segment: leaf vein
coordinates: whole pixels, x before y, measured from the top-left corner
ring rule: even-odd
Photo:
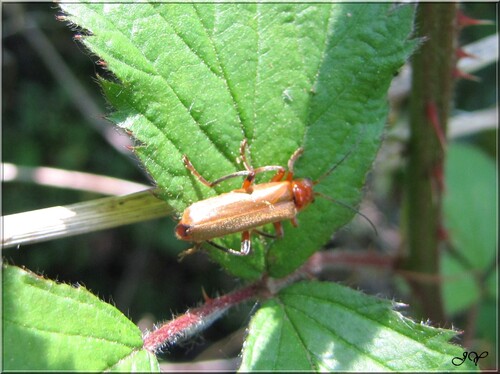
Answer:
[[[293,309],[298,313],[302,314],[306,318],[315,323],[319,326],[325,331],[329,332],[331,336],[343,342],[347,346],[351,347],[354,350],[360,353],[369,357],[375,362],[379,363],[382,366],[390,369],[390,367],[385,364],[383,360],[379,359],[375,356],[369,354],[369,351],[364,351],[357,346],[358,345],[353,344],[345,339],[334,331],[329,329],[328,326],[323,323],[319,320],[313,317],[309,314],[300,309],[294,307],[288,304],[287,303],[287,308]],[[317,356],[314,352],[308,350],[312,355]],[[297,334],[299,334],[298,329],[297,330]]]
[[[233,103],[233,106],[237,114],[239,120],[239,124],[242,132],[243,138],[246,138],[247,136],[240,107],[236,99],[234,91],[231,87],[230,81],[225,67],[220,58],[220,53],[217,49],[212,37],[208,37],[208,41],[209,40],[212,47],[218,63],[222,73],[222,76],[220,76],[227,89]],[[204,23],[203,23],[197,7],[195,7],[195,12],[199,19],[200,23],[208,36],[209,34]],[[232,157],[227,157],[228,161],[236,165],[236,161],[230,158]]]
[[[110,26],[126,38],[135,49],[149,64],[149,65],[155,73],[153,74],[130,64],[120,60],[115,60],[132,69],[143,73],[150,76],[159,78],[168,86],[175,96],[180,104],[183,106],[187,113],[198,126],[199,130],[213,143],[218,152],[223,156],[229,160],[231,158],[227,155],[217,146],[218,142],[214,141],[207,131],[204,129],[202,124],[198,121],[196,119],[189,109],[189,105],[183,101],[178,93],[168,81],[165,76],[163,76],[149,59],[149,58],[145,56],[143,52],[138,45],[137,45],[122,32],[109,18],[101,17],[104,22],[108,22]],[[102,15],[94,11],[98,18]],[[156,126],[159,130],[163,132],[163,129],[161,129]],[[183,152],[176,146],[180,153]]]
[[[286,316],[287,319],[294,329],[293,330],[298,339],[307,355],[308,360],[311,367],[311,368],[315,367],[315,365],[314,361],[311,356],[312,352],[308,349],[307,348],[307,344],[305,339],[300,335],[299,330],[296,325],[290,317],[287,312],[287,307],[282,302],[278,304],[282,307],[284,316]]]

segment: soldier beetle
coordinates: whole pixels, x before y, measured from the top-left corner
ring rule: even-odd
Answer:
[[[303,152],[303,148],[298,148],[291,156],[288,162],[288,170],[281,166],[270,165],[254,169],[247,161],[245,153],[247,142],[245,138],[241,143],[240,150],[240,156],[246,170],[239,171],[222,177],[212,182],[207,181],[194,167],[186,155],[183,156],[183,162],[188,170],[202,183],[208,187],[212,187],[228,179],[236,177],[245,177],[242,188],[194,203],[185,210],[175,230],[178,239],[195,243],[194,247],[183,253],[187,254],[197,250],[204,242],[224,251],[235,255],[244,256],[249,254],[251,250],[250,233],[255,232],[264,236],[274,238],[283,236],[282,220],[290,220],[293,225],[297,226],[297,214],[315,200],[315,196],[320,196],[350,209],[367,219],[376,232],[375,227],[365,215],[348,205],[313,190],[313,187],[326,177],[349,156],[349,152],[323,175],[315,181],[306,178],[294,179],[294,164]],[[241,233],[241,247],[239,251],[223,247],[211,240],[234,233]],[[269,183],[253,184],[256,174],[270,171],[276,172]],[[257,228],[270,223],[274,225],[276,235],[271,235],[261,231]]]

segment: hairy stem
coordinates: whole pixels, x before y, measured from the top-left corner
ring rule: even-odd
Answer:
[[[424,43],[413,59],[413,85],[411,95],[411,109],[409,151],[406,192],[408,205],[407,228],[409,254],[404,269],[430,275],[439,274],[439,249],[443,231],[441,225],[441,213],[443,185],[443,166],[445,155],[445,141],[446,127],[452,95],[454,78],[456,39],[458,28],[456,20],[457,4],[451,3],[423,3],[418,5],[417,20],[418,37],[424,37]],[[440,283],[434,283],[409,281],[414,295],[417,313],[437,323],[444,321]]]
[[[228,309],[246,301],[258,298],[259,292],[262,285],[260,281],[251,285],[223,296],[213,299],[209,298],[205,295],[205,302],[202,306],[189,310],[185,313],[157,327],[154,331],[147,333],[144,337],[144,348],[149,351],[156,353],[169,346],[179,341],[188,339],[205,329],[224,314]]]

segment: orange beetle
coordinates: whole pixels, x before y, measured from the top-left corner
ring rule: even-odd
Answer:
[[[298,148],[292,155],[288,162],[288,172],[283,166],[266,166],[253,169],[247,161],[245,154],[247,143],[246,138],[240,145],[240,154],[246,170],[233,173],[222,177],[213,182],[209,182],[199,174],[185,154],[182,159],[186,167],[197,179],[208,187],[212,187],[227,179],[241,176],[245,177],[242,188],[194,203],[185,210],[175,230],[177,239],[194,242],[195,246],[188,253],[199,248],[203,242],[207,242],[213,246],[226,252],[241,256],[250,254],[251,249],[250,231],[269,237],[283,237],[282,221],[290,219],[293,225],[297,227],[296,214],[309,205],[319,193],[313,191],[313,186],[320,181],[313,181],[306,178],[294,179],[294,164],[303,152],[303,148]],[[242,237],[241,247],[239,251],[223,247],[213,242],[212,239],[241,232]],[[277,171],[269,183],[253,184],[256,174],[268,171]],[[273,222],[276,232],[276,236],[269,235],[257,229],[262,226]],[[328,175],[350,154],[348,153],[324,175],[320,179]],[[362,215],[353,208],[341,203],[351,209]],[[330,198],[333,202],[339,202]]]

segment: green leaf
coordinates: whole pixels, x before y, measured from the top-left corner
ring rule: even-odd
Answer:
[[[311,282],[300,282],[280,292],[275,299],[267,301],[252,319],[243,352],[241,371],[266,370],[357,371],[369,372],[373,371],[474,370],[474,364],[469,361],[458,367],[452,364],[453,357],[462,357],[463,349],[448,342],[456,333],[449,330],[433,328],[424,324],[418,324],[404,317],[400,313],[393,310],[394,303],[365,295],[357,291],[333,283]]]
[[[451,254],[446,253],[442,256],[440,265],[442,275],[445,280],[442,287],[443,291],[443,304],[447,315],[454,315],[465,310],[480,300],[481,294],[481,287],[477,280],[473,271],[466,266],[461,261]]]
[[[297,175],[316,179],[349,152],[353,152],[335,171],[332,175],[317,186],[317,190],[338,200],[354,206],[358,203],[365,178],[378,150],[388,111],[386,95],[390,81],[416,44],[407,41],[412,28],[413,7],[394,7],[389,4],[334,4],[329,15],[324,44],[321,49],[319,65],[313,89],[315,93],[309,101],[304,142],[305,154],[297,164]],[[299,229],[295,230],[289,224],[286,228],[286,241],[275,241],[268,253],[268,267],[271,274],[276,277],[284,276],[299,266],[315,251],[327,242],[334,231],[351,220],[353,213],[344,207],[318,197],[315,204],[299,215]],[[315,28],[316,21],[312,20],[309,29]]]
[[[446,165],[446,193],[444,199],[444,220],[454,252],[444,254],[441,264],[443,277],[448,280],[443,284],[443,293],[445,309],[450,314],[461,312],[480,299],[482,286],[478,281],[485,272],[491,269],[495,260],[497,246],[496,241],[497,226],[496,215],[497,200],[496,187],[496,169],[493,161],[480,151],[471,146],[451,143],[449,147]]]
[[[498,316],[498,303],[493,297],[488,300],[483,300],[479,308],[479,314],[477,320],[477,332],[474,338],[482,338],[486,340],[493,345],[497,345],[498,323],[497,314]],[[499,350],[494,349],[494,351],[489,353],[493,354]]]
[[[353,206],[359,201],[361,187],[377,151],[387,114],[386,93],[391,79],[416,44],[407,40],[412,29],[413,7],[387,4],[259,4],[60,4],[71,21],[92,32],[92,36],[83,38],[83,43],[103,60],[118,79],[119,84],[101,80],[105,94],[117,110],[110,118],[120,126],[129,130],[141,145],[135,151],[162,191],[162,197],[180,213],[191,203],[239,187],[241,180],[227,181],[212,189],[204,186],[186,170],[180,158],[186,153],[195,167],[207,180],[213,180],[243,168],[236,160],[242,139],[248,139],[251,163],[256,167],[267,165],[286,165],[289,157],[301,145],[306,150],[296,166],[297,176],[317,178],[348,153],[353,152],[333,174],[318,186],[318,190]],[[212,248],[212,255],[234,274],[247,278],[258,278],[266,268],[274,276],[283,276],[299,266],[331,236],[332,232],[352,219],[352,212],[341,206],[320,200],[299,215],[300,227],[296,230],[286,223],[284,240],[253,239],[253,255],[244,258],[226,255]],[[217,241],[226,247],[240,249],[238,234]],[[257,180],[269,180],[268,174]]]
[[[14,266],[3,265],[3,368],[7,370],[86,371],[122,370],[131,371],[160,371],[155,356],[141,348],[143,343],[140,330],[118,310],[112,306],[103,302],[82,287],[56,283]]]

